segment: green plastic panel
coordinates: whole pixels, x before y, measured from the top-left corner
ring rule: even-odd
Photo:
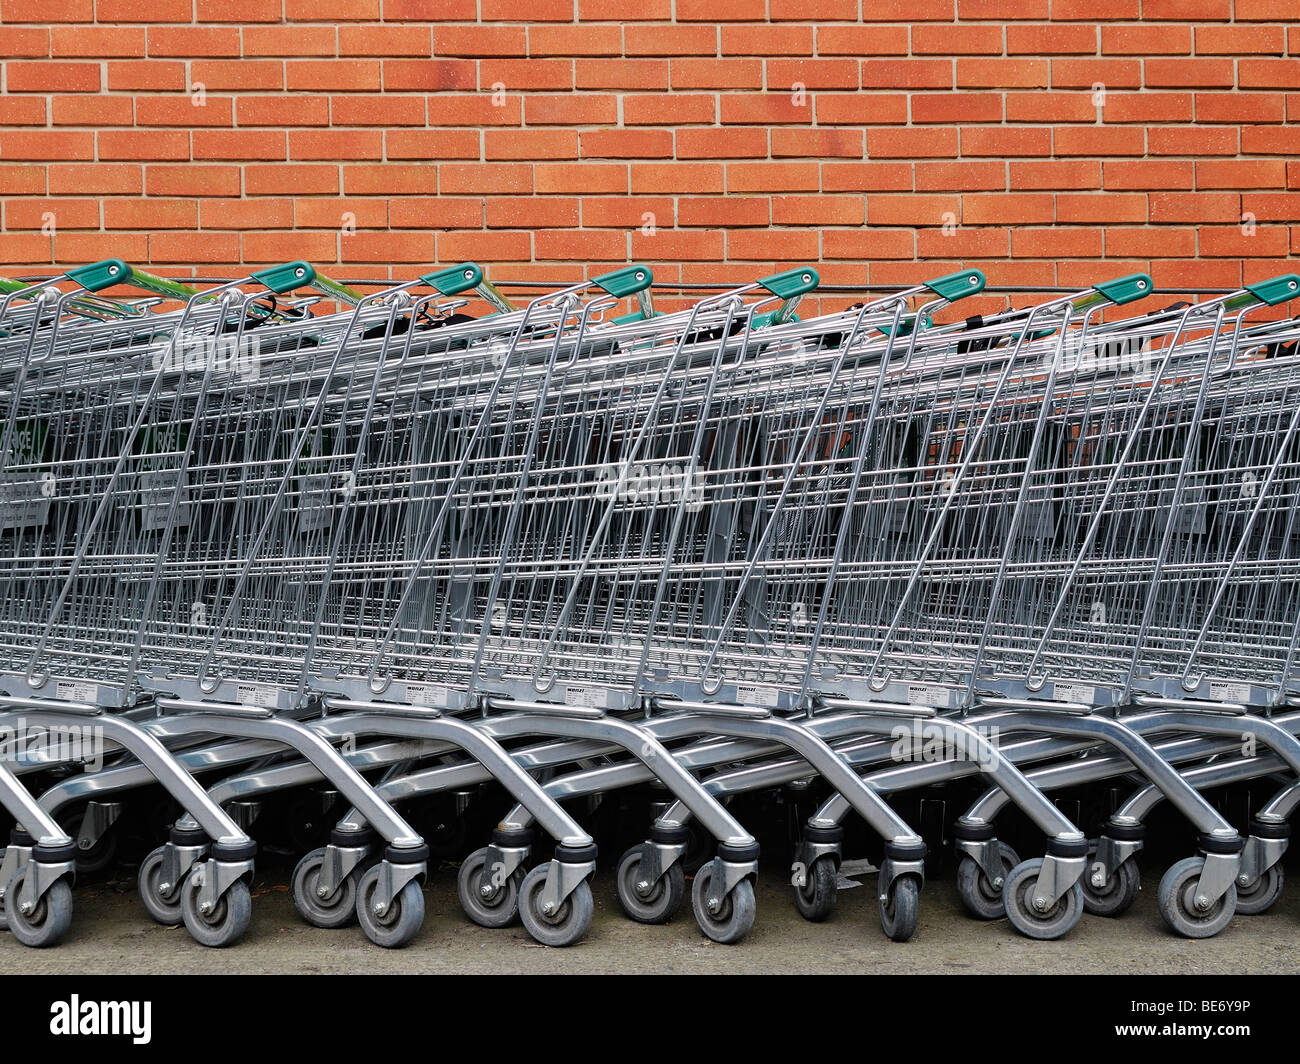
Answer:
[[[126,263],[119,259],[109,259],[88,265],[71,269],[66,272],[66,276],[88,291],[96,292],[131,280],[132,270]]]
[[[477,288],[483,279],[483,271],[478,265],[471,263],[463,263],[459,265],[421,276],[421,281],[441,294],[447,296],[451,296]]]
[[[648,288],[654,282],[651,270],[643,265],[635,264],[619,270],[593,278],[591,282],[612,296],[619,297],[631,296]]]
[[[1293,274],[1286,274],[1253,284],[1245,285],[1246,290],[1267,305],[1274,306],[1300,297],[1300,276]]]
[[[980,293],[984,290],[986,283],[985,275],[978,269],[961,271],[925,282],[925,286],[949,302],[954,302],[964,297]]]
[[[281,294],[314,284],[316,280],[316,272],[311,265],[303,261],[296,261],[286,263],[253,273],[252,278],[274,293]]]
[[[1094,289],[1109,301],[1117,305],[1123,305],[1144,297],[1151,293],[1153,286],[1151,277],[1144,273],[1137,273],[1093,285]]]
[[[804,267],[760,279],[757,283],[777,297],[788,300],[801,296],[816,289],[820,281],[817,271],[809,267]]]

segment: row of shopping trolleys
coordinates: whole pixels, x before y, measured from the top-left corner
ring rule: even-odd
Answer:
[[[902,942],[915,932],[927,850],[889,797],[975,776],[989,789],[955,824],[958,891],[969,910],[1043,940],[1066,935],[1085,911],[1116,916],[1133,902],[1147,814],[1167,800],[1189,825],[1189,856],[1163,875],[1158,907],[1176,933],[1203,938],[1277,900],[1289,814],[1300,799],[1300,432],[1300,321],[1285,315],[1300,278],[1287,273],[1214,298],[1147,309],[1153,281],[1133,274],[1025,307],[966,317],[954,305],[986,287],[974,268],[801,320],[796,307],[820,282],[813,268],[794,269],[666,311],[653,306],[651,269],[633,265],[515,305],[469,263],[362,294],[296,261],[202,289],[109,259],[37,284],[0,281],[0,738],[0,802],[17,823],[0,868],[6,924],[22,944],[52,946],[69,930],[78,859],[100,848],[130,792],[159,783],[186,811],[139,869],[139,895],[149,915],[212,947],[235,943],[249,927],[255,847],[246,812],[273,794],[326,786],[351,808],[292,875],[296,911],[321,928],[355,922],[379,946],[406,945],[421,928],[429,848],[398,810],[414,799],[497,783],[516,803],[458,870],[459,902],[485,928],[519,921],[539,943],[568,946],[589,930],[596,844],[570,811],[576,801],[653,783],[670,794],[644,838],[616,862],[617,900],[632,920],[661,924],[686,905],[685,853],[693,826],[717,842],[689,885],[694,919],[712,941],[739,942],[754,923],[758,843],[728,808],[733,797],[815,778],[824,794],[791,855],[799,911],[823,920],[833,908],[846,819],[856,813],[883,842],[876,896],[884,934]],[[1052,801],[1054,790],[1138,777],[1140,783],[1091,840]],[[1201,792],[1280,773],[1289,780],[1239,834]],[[997,836],[996,816],[1013,804],[1047,837],[1043,856],[1023,861]]]

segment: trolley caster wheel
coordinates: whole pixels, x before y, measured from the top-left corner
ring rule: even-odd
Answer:
[[[39,900],[31,913],[23,914],[16,902],[19,889],[28,869],[20,868],[11,879],[6,890],[6,913],[8,928],[20,943],[31,948],[45,948],[57,945],[69,929],[72,915],[72,896],[70,884],[66,878],[58,880]]]
[[[741,941],[752,929],[756,913],[756,904],[753,884],[749,879],[743,880],[723,899],[722,904],[716,913],[711,913],[707,907],[706,894],[714,866],[710,863],[702,867],[693,879],[692,902],[696,920],[704,934],[713,941],[725,944],[731,944]]]
[[[1249,916],[1262,914],[1272,907],[1280,898],[1284,884],[1284,876],[1282,868],[1278,865],[1273,865],[1253,883],[1247,887],[1237,886],[1237,896],[1236,913]]]
[[[634,846],[624,853],[617,866],[616,881],[616,893],[620,906],[628,917],[638,922],[648,924],[665,924],[680,910],[686,892],[684,873],[679,862],[675,863],[658,879],[644,890],[639,889],[641,857],[641,846]]]
[[[491,928],[499,928],[513,925],[519,918],[519,889],[526,874],[522,867],[503,879],[498,875],[493,874],[494,892],[486,897],[480,890],[481,873],[488,852],[487,848],[480,848],[469,855],[460,866],[457,885],[459,899],[463,910],[478,925]]]
[[[348,926],[356,919],[356,882],[359,877],[358,869],[347,875],[328,897],[322,897],[319,882],[321,869],[326,853],[325,848],[319,848],[305,855],[295,868],[291,882],[291,894],[295,908],[304,921],[316,927],[332,929]]]
[[[985,920],[997,920],[1006,915],[1001,884],[990,881],[978,863],[970,856],[963,856],[957,866],[956,883],[959,897],[965,907],[972,915]],[[1020,859],[1013,849],[1004,843],[998,842],[998,861],[1002,868],[1003,883],[1013,869],[1020,864]]]
[[[1218,933],[1227,926],[1235,912],[1237,903],[1237,890],[1234,884],[1220,899],[1205,907],[1196,905],[1195,889],[1204,865],[1204,857],[1196,856],[1179,861],[1170,867],[1160,882],[1157,899],[1161,914],[1172,929],[1186,938],[1208,938]]]
[[[894,942],[902,943],[910,940],[916,931],[919,917],[919,906],[920,884],[915,876],[902,876],[891,883],[885,895],[879,897],[878,902],[880,921],[886,937]]]
[[[180,893],[181,915],[186,928],[195,941],[210,948],[224,948],[235,944],[247,931],[251,918],[251,895],[247,883],[242,880],[236,881],[219,899],[211,911],[207,913],[200,911],[199,898],[201,886],[194,876],[186,877]]]
[[[381,871],[378,865],[363,873],[356,885],[356,915],[363,931],[370,941],[384,948],[400,948],[410,942],[421,928],[425,913],[424,895],[419,882],[414,880],[407,883],[393,899],[386,912],[382,914],[375,913],[373,899]]]
[[[1120,916],[1133,905],[1140,889],[1140,873],[1135,860],[1131,858],[1122,862],[1103,886],[1099,887],[1091,882],[1091,863],[1079,881],[1083,894],[1083,903],[1086,911],[1091,914],[1111,918]],[[1095,846],[1090,852],[1090,858],[1095,852]]]
[[[159,847],[148,854],[140,866],[137,878],[139,896],[151,918],[163,926],[174,926],[182,923],[181,898],[182,883],[170,884],[170,889],[164,893],[161,889],[161,874],[165,851],[165,847]]]
[[[525,876],[519,890],[519,913],[525,928],[534,939],[547,946],[566,947],[579,941],[588,933],[594,910],[594,902],[589,884],[585,880],[550,914],[543,912],[541,898],[550,865],[544,864],[536,867]]]
[[[1004,886],[1004,903],[1007,917],[1016,929],[1028,937],[1041,940],[1057,939],[1065,935],[1077,925],[1083,914],[1083,892],[1079,883],[1075,882],[1064,895],[1045,909],[1040,909],[1034,905],[1033,897],[1043,863],[1043,858],[1035,858],[1019,864],[1011,871]]]
[[[94,875],[111,866],[117,856],[118,842],[116,832],[110,828],[88,848],[78,850],[75,861],[78,875]],[[72,826],[65,825],[65,829],[73,838],[77,837],[80,827],[80,819]]]
[[[838,872],[832,857],[820,857],[805,872],[802,885],[797,882],[793,885],[795,905],[800,914],[810,922],[821,922],[827,919],[835,908],[837,897]]]

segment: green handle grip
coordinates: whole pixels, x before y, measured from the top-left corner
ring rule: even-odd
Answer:
[[[476,288],[483,282],[483,271],[478,265],[471,263],[464,264],[421,276],[421,281],[442,295],[451,296]]]
[[[816,271],[810,267],[804,267],[760,279],[757,284],[781,299],[788,300],[796,298],[816,289],[820,280]]]
[[[1153,287],[1151,277],[1144,273],[1136,273],[1093,285],[1094,292],[1075,302],[1076,309],[1084,309],[1106,302],[1118,305],[1123,305],[1149,295]]]
[[[961,271],[925,282],[925,286],[949,302],[955,302],[964,297],[982,292],[986,285],[985,275],[978,269]]]
[[[67,270],[65,275],[87,291],[97,292],[121,283],[129,283],[133,271],[126,263],[119,259],[107,259],[99,262]]]
[[[1248,305],[1257,300],[1269,306],[1274,306],[1300,297],[1300,276],[1293,274],[1286,274],[1253,284],[1245,285],[1245,293],[1239,296],[1231,297],[1225,304],[1229,309],[1236,310]]]
[[[647,289],[653,281],[653,275],[648,267],[641,265],[633,265],[603,275],[591,278],[590,283],[596,285],[611,296],[620,297],[630,296]]]
[[[135,287],[171,299],[186,301],[198,294],[198,290],[180,281],[156,276],[131,266],[129,282]]]
[[[293,261],[252,273],[251,278],[276,294],[284,294],[299,288],[314,285],[317,280],[316,270],[309,264],[302,261]]]

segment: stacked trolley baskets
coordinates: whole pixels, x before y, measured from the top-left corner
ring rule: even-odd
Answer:
[[[717,848],[694,869],[690,900],[701,930],[719,943],[741,940],[754,922],[759,845],[728,807],[731,797],[816,779],[825,798],[800,828],[793,855],[795,904],[813,921],[832,912],[850,810],[880,839],[878,909],[885,934],[900,942],[915,932],[927,847],[887,799],[963,777],[983,776],[989,790],[955,822],[958,891],[969,910],[1041,939],[1065,935],[1085,911],[1115,916],[1134,901],[1144,819],[1164,798],[1193,826],[1198,850],[1161,879],[1158,906],[1176,932],[1200,938],[1277,900],[1289,814],[1300,799],[1300,522],[1300,323],[1265,312],[1300,295],[1300,278],[1288,274],[1209,301],[1133,317],[1115,309],[1152,293],[1145,274],[1123,278],[1022,310],[942,325],[948,305],[985,288],[974,269],[804,321],[794,313],[817,273],[796,269],[665,314],[650,303],[651,270],[634,265],[513,307],[468,263],[363,296],[295,262],[201,291],[107,260],[36,287],[5,281],[1,297],[0,596],[0,801],[17,823],[0,870],[6,924],[23,944],[52,945],[69,929],[75,872],[111,858],[112,827],[134,791],[159,783],[185,811],[137,875],[147,912],[212,947],[236,942],[250,921],[256,811],[271,794],[328,792],[341,800],[327,844],[303,855],[291,879],[295,909],[321,928],[357,922],[374,943],[399,947],[420,930],[430,848],[396,807],[427,796],[511,796],[484,847],[456,851],[461,907],[485,928],[521,921],[535,940],[560,947],[582,939],[592,919],[596,845],[572,804],[650,783],[662,797],[645,837],[612,865],[619,904],[632,920],[664,923],[684,904],[690,841],[711,835]],[[1050,797],[1056,789],[1138,778],[1091,841]],[[1240,833],[1201,791],[1283,772],[1289,780]],[[1045,856],[1023,861],[996,835],[994,816],[1010,802],[1046,835]],[[555,840],[551,860],[534,857],[534,824]],[[487,302],[488,314],[464,315],[467,292]],[[146,298],[109,299],[131,285]]]

